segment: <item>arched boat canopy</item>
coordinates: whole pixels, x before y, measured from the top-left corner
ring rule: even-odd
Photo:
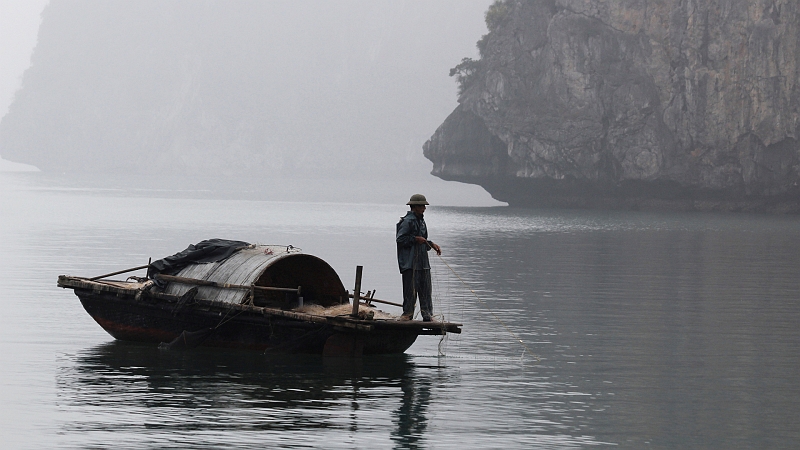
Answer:
[[[235,252],[227,258],[217,262],[189,264],[174,275],[181,277],[234,285],[288,288],[296,289],[300,286],[304,304],[318,304],[326,307],[350,302],[343,284],[335,270],[323,260],[315,256],[302,253],[299,249],[289,246],[263,245],[252,245]],[[198,286],[197,299],[219,301],[238,304],[251,301],[251,290],[247,289]],[[252,302],[257,306],[278,307],[284,309],[290,309],[298,305],[298,296],[293,293],[252,289]],[[165,288],[165,293],[180,296],[196,285],[172,281]]]

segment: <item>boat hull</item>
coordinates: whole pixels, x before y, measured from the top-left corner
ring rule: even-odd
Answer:
[[[403,353],[413,344],[419,334],[434,334],[418,328],[394,329],[390,328],[361,330],[356,326],[347,327],[333,323],[319,323],[268,314],[258,308],[248,309],[235,305],[193,305],[177,309],[177,303],[128,295],[84,289],[74,289],[84,308],[95,321],[114,338],[125,341],[164,343],[172,342],[184,332],[214,329],[202,341],[202,346],[241,348],[273,352],[327,354],[333,355],[388,354]]]

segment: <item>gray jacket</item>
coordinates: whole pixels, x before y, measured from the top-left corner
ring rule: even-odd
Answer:
[[[401,272],[413,268],[417,270],[423,270],[430,269],[429,261],[427,253],[430,249],[429,245],[416,243],[414,237],[421,236],[427,240],[428,235],[426,225],[424,219],[418,219],[410,210],[405,216],[401,218],[396,227],[396,233],[397,253],[399,268]]]

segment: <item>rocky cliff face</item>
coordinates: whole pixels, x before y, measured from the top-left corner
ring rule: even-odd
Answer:
[[[514,205],[555,206],[800,211],[800,85],[800,5],[794,0],[498,0],[485,15],[490,31],[478,44],[482,58],[475,61],[465,59],[454,71],[461,82],[460,104],[424,146],[424,155],[434,163],[433,173],[441,178],[481,184],[496,198]]]

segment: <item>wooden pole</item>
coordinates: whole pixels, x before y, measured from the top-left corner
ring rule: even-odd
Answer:
[[[357,266],[356,268],[355,289],[354,287],[353,301],[352,316],[357,318],[358,314],[359,304],[360,292],[362,276],[363,266]]]
[[[398,303],[377,299],[371,297],[366,301],[381,303],[390,305],[397,306],[402,308],[403,305]],[[352,298],[353,297],[354,297],[352,293],[347,295]]]
[[[102,275],[95,277],[89,279],[89,281],[93,281],[120,274],[126,273],[142,269],[147,268],[151,265],[148,264],[146,265],[140,266],[132,268],[114,272]]]

